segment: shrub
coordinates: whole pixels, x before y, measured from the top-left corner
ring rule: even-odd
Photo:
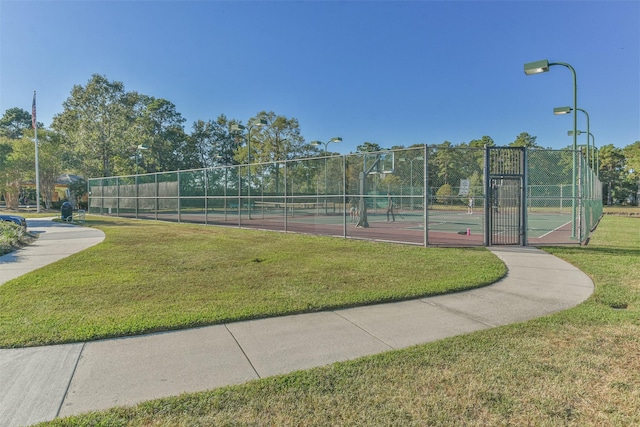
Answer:
[[[446,204],[451,196],[453,192],[452,190],[452,186],[449,184],[444,184],[437,190],[436,195],[437,202],[442,204]]]
[[[22,227],[12,222],[4,221],[0,221],[0,255],[3,255],[12,251],[21,245],[27,243],[29,235]]]

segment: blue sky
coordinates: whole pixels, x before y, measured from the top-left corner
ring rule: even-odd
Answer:
[[[110,80],[123,82],[126,90],[170,100],[186,120],[185,129],[190,132],[193,121],[215,119],[220,113],[243,122],[263,110],[298,119],[306,141],[343,137],[342,144],[330,144],[330,150],[348,153],[367,140],[383,147],[421,143],[438,144],[446,140],[456,144],[489,135],[501,146],[512,142],[520,132],[529,132],[543,147],[562,148],[572,143],[566,132],[573,127],[571,116],[553,116],[553,108],[573,105],[572,73],[565,67],[552,67],[548,73],[526,77],[522,64],[542,59],[571,64],[577,71],[578,107],[588,111],[597,146],[612,144],[621,148],[640,139],[640,3],[636,1],[262,1],[0,1],[0,113],[15,106],[30,111],[33,91],[37,90],[38,120],[48,126],[75,84],[85,85],[94,73],[104,75]],[[578,128],[586,130],[585,116],[578,114]]]

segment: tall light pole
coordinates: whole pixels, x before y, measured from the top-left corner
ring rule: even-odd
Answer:
[[[410,196],[411,194],[410,210],[413,211],[413,198],[414,194],[413,183],[413,161],[418,160],[423,160],[423,156],[418,156],[412,159],[409,159],[410,165]],[[401,158],[400,157],[399,162],[406,162],[406,158]]]
[[[34,130],[35,142],[35,158],[36,192],[36,212],[40,214],[40,190],[39,163],[38,142],[37,127],[36,104],[36,91],[34,90],[33,100],[32,105],[32,126]]]
[[[592,169],[596,171],[596,176],[599,176],[599,151],[595,145],[595,139],[594,135],[590,132],[588,132],[577,130],[577,135],[583,134],[587,134],[587,137],[591,139],[591,145],[593,148],[592,163],[591,165]],[[570,136],[573,136],[573,131],[570,130],[566,133]]]
[[[589,140],[591,137],[593,149],[592,161],[591,170],[596,169],[596,177],[600,178],[599,177],[599,152],[598,155],[598,163],[596,166],[596,156],[595,139],[594,135],[590,132],[580,131],[582,130],[577,130],[577,135],[583,134],[587,134],[587,143],[586,148],[588,154],[589,146]],[[592,178],[592,174],[587,175],[589,182],[590,186],[590,190],[593,195],[594,188],[594,184]],[[573,131],[569,130],[567,133],[569,136],[573,136]],[[587,164],[589,160],[587,153]]]
[[[230,166],[225,157],[218,154],[215,157],[216,160],[221,163],[224,161],[223,165],[225,173],[224,176],[223,199],[225,201],[223,202],[224,214],[224,220],[227,221],[227,198],[228,176],[228,170]]]
[[[325,168],[324,166],[325,178],[324,190],[325,196],[324,202],[325,208],[325,215],[329,214],[328,213],[327,196],[327,165],[328,145],[331,143],[338,143],[342,142],[342,137],[335,137],[330,139],[330,140],[326,142],[318,141],[312,141],[310,145],[318,146],[324,144],[325,147],[324,152],[325,160],[324,158]]]
[[[594,164],[596,172],[596,175],[599,179],[599,150],[595,145],[595,138],[593,134],[589,134],[592,138],[592,144],[594,152]]]
[[[572,238],[576,238],[576,194],[577,184],[576,180],[577,176],[576,164],[577,136],[577,117],[576,112],[578,108],[577,103],[577,79],[575,70],[570,64],[562,62],[555,62],[549,63],[549,61],[546,59],[524,64],[524,71],[526,75],[530,75],[548,72],[551,66],[559,65],[567,68],[572,72],[573,80],[573,144],[572,148],[573,152],[572,203]]]
[[[330,139],[330,140],[326,142],[318,141],[313,141],[312,140],[311,145],[318,146],[323,145],[325,146],[324,151],[324,155],[327,156],[328,152],[328,145],[331,143],[338,143],[342,142],[342,138],[340,137],[335,137]]]
[[[145,144],[141,144],[136,147],[135,155],[136,167],[136,175],[139,175],[139,159],[141,155],[141,150],[147,150],[148,148],[149,147]]]
[[[247,136],[247,144],[248,152],[247,156],[248,178],[248,218],[251,219],[251,129],[255,127],[261,127],[267,125],[267,121],[264,119],[255,119],[254,121],[250,121],[246,127],[240,124],[234,124],[230,127],[232,132],[239,132],[247,128],[248,135]]]
[[[589,164],[590,154],[589,142],[590,132],[590,120],[589,115],[586,110],[581,108],[577,108],[577,110],[582,112],[585,114],[587,121],[587,132],[586,130],[587,137],[586,156],[587,164]],[[553,109],[554,115],[561,115],[568,114],[572,111],[571,107],[565,106],[567,107],[558,107]],[[577,133],[580,134],[580,132]]]

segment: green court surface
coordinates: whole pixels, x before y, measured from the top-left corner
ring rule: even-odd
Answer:
[[[457,233],[469,232],[474,234],[483,233],[485,226],[485,218],[483,210],[476,210],[470,214],[465,210],[428,210],[428,227],[430,231]],[[533,212],[527,213],[528,221],[528,237],[533,238],[542,237],[571,223],[571,214],[568,210],[566,213],[540,212]],[[315,209],[297,209],[286,212],[286,221],[310,224],[337,225],[343,225],[345,221],[343,214],[339,212],[325,214],[324,211],[319,212]],[[422,230],[424,223],[423,211],[409,211],[395,210],[395,224],[399,228]],[[283,210],[265,210],[257,209],[252,212],[252,218],[274,221],[283,221],[285,217]],[[385,209],[376,209],[367,212],[367,220],[372,228],[377,223],[384,223],[388,222]],[[509,213],[497,213],[495,219],[517,225],[517,218]],[[347,214],[346,220],[347,224],[355,226],[356,221]]]

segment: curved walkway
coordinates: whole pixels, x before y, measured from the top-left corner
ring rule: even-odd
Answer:
[[[200,391],[384,352],[496,326],[528,320],[573,307],[588,298],[595,288],[591,279],[573,266],[533,247],[492,247],[491,251],[505,263],[508,269],[507,276],[493,285],[465,292],[402,302],[225,324],[187,330],[83,343],[20,349],[0,349],[0,426],[22,426],[55,418],[189,392]],[[8,280],[98,243],[105,237],[100,231],[44,220],[29,220],[29,228],[41,236],[34,245],[0,258],[0,284]]]

